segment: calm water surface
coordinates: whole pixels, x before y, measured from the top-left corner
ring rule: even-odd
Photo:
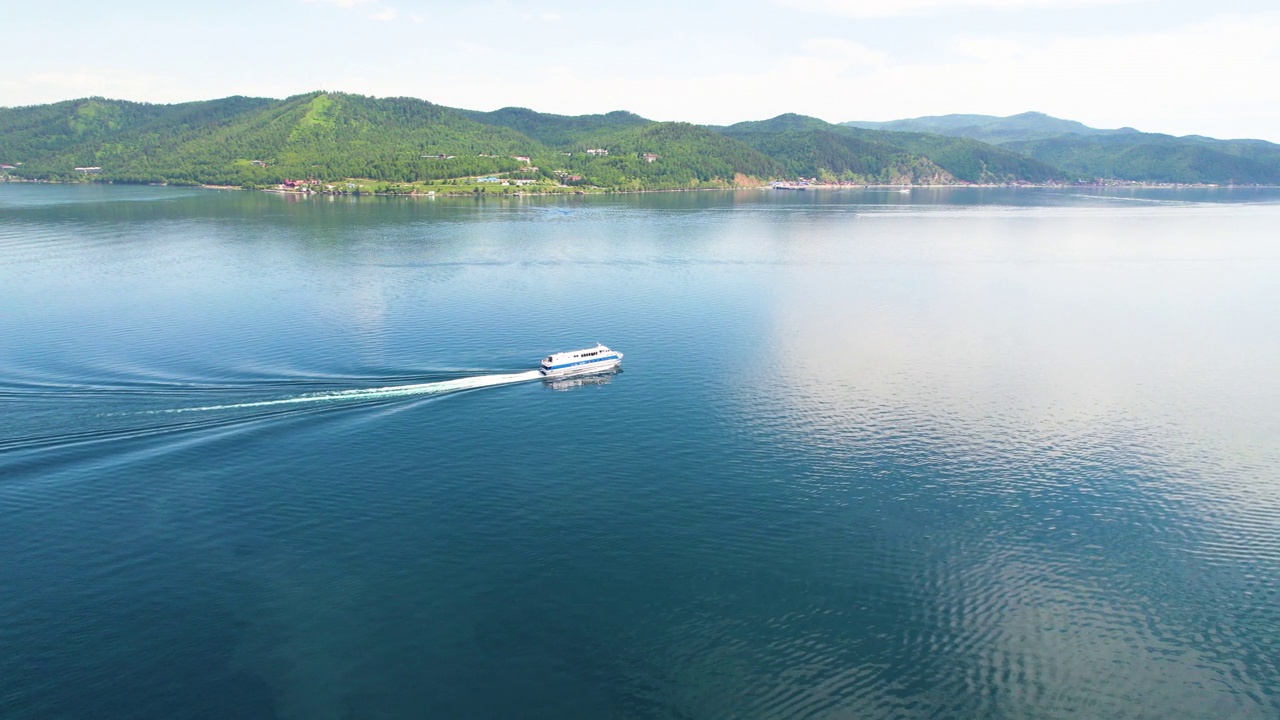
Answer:
[[[0,714],[3,718],[924,718],[1277,718],[1280,699],[1280,190],[765,192],[510,200],[294,200],[265,194],[140,187],[0,185]],[[626,352],[625,371],[587,383],[518,382],[468,389],[476,377],[528,372],[542,355],[602,341]]]

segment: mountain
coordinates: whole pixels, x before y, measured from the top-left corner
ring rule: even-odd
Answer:
[[[1137,133],[1131,127],[1112,130],[1096,129],[1075,121],[1061,119],[1037,112],[1027,112],[1007,117],[966,114],[956,114],[924,117],[883,122],[850,121],[841,124],[846,126],[867,129],[908,132],[917,132],[969,138],[991,143],[1052,138],[1069,134],[1092,136]]]
[[[1073,179],[1115,178],[1137,181],[1187,183],[1250,183],[1273,184],[1280,182],[1280,145],[1258,140],[1219,140],[1198,136],[1179,137],[1141,132],[1131,128],[1109,130],[1093,128],[1078,122],[1056,118],[1040,113],[1031,112],[1007,117],[976,115],[947,115],[881,122],[847,122],[844,126],[885,131],[904,131],[973,139],[1033,158],[1062,170]]]
[[[955,182],[956,177],[927,158],[910,152],[896,145],[860,137],[817,119],[794,115],[784,115],[766,121],[746,122],[720,129],[726,136],[739,140],[778,162],[789,177],[816,177],[824,180],[890,184]]]
[[[217,100],[169,105],[158,105],[90,98],[46,105],[15,108],[0,108],[0,140],[4,158],[32,158],[51,154],[85,152],[106,140],[126,134],[144,135],[150,133],[173,135],[196,130],[203,131],[219,127],[237,116],[263,109],[279,101],[258,98],[231,97]]]
[[[350,94],[315,92],[280,100],[237,98],[177,105],[157,105],[93,98],[41,106],[0,109],[0,162],[20,165],[9,173],[22,178],[67,180],[87,178],[76,167],[101,167],[92,178],[105,181],[195,183],[255,186],[312,177],[332,182],[346,178],[367,178],[395,183],[448,181],[472,185],[476,176],[513,173],[550,182],[561,176],[577,176],[579,183],[609,188],[652,189],[732,185],[736,182],[760,182],[784,173],[777,163],[747,146],[708,129],[683,123],[657,123],[623,112],[581,117],[554,116],[513,108],[487,113],[454,109],[411,98],[373,98]],[[610,154],[592,155],[583,151],[604,144]],[[660,156],[647,162],[644,153]]]
[[[339,93],[311,93],[281,100],[233,99],[174,105],[152,105],[94,98],[49,106],[0,110],[0,157],[23,159],[22,176],[59,179],[75,177],[77,166],[99,166],[102,179],[127,182],[167,182],[253,185],[300,177],[371,177],[405,182],[438,175],[484,173],[513,170],[521,165],[508,156],[528,153],[541,145],[517,132],[477,123],[448,108],[409,98],[376,99]],[[422,155],[454,153],[463,161],[444,168],[440,160],[423,159]],[[478,157],[481,151],[501,158]]]
[[[629,112],[617,111],[601,115],[567,116],[542,113],[523,108],[506,108],[492,112],[458,111],[468,117],[484,123],[520,132],[543,143],[547,149],[531,158],[540,167],[549,167],[554,172],[580,175],[596,186],[620,189],[669,189],[758,183],[786,174],[781,165],[755,150],[712,129],[687,123],[655,122]],[[585,151],[607,149],[608,154],[594,155]],[[646,155],[657,156],[652,162],[644,159]]]
[[[1280,146],[1268,143],[1254,145],[1143,133],[1116,136],[1084,138],[1069,136],[1039,140],[1004,143],[1003,146],[1056,165],[1077,178],[1125,178],[1137,181],[1199,183],[1273,184],[1280,180]]]
[[[773,159],[744,143],[707,128],[686,123],[656,122],[645,125],[591,135],[586,145],[607,149],[610,155],[598,157],[575,151],[560,164],[593,180],[594,185],[623,189],[666,189],[744,185],[757,185],[769,179],[786,176],[784,167]],[[644,155],[657,156],[652,163],[644,159]]]
[[[349,179],[389,184],[443,185],[456,192],[495,191],[500,183],[482,186],[478,180],[490,175],[555,188],[565,184],[610,189],[671,189],[754,185],[774,179],[810,177],[861,183],[991,183],[1113,178],[1175,182],[1280,182],[1280,146],[1260,141],[1153,135],[1128,129],[1100,130],[1033,112],[1007,118],[968,115],[837,125],[795,113],[723,127],[652,121],[624,110],[598,115],[564,116],[511,107],[489,112],[451,108],[412,98],[375,98],[344,93],[312,92],[280,100],[243,97],[167,105],[89,98],[31,107],[0,108],[0,163],[16,166],[0,172],[18,179],[222,184],[255,187],[310,177],[330,184]]]
[[[638,115],[623,111],[617,111],[599,115],[569,116],[541,113],[524,108],[509,107],[490,112],[459,110],[461,114],[480,123],[504,127],[514,130],[551,147],[566,147],[583,143],[593,137],[615,131],[647,125],[652,122]]]
[[[863,182],[898,183],[943,183],[959,181],[977,183],[1021,181],[1040,182],[1061,178],[1064,174],[1055,167],[1012,151],[975,141],[938,135],[870,130],[830,124],[817,118],[786,114],[764,121],[741,123],[720,129],[728,136],[740,139],[783,163],[793,175]]]
[[[564,116],[511,107],[489,112],[451,108],[412,98],[374,98],[342,93],[313,92],[280,100],[238,97],[174,105],[158,105],[94,98],[24,108],[0,108],[0,162],[22,165],[8,172],[21,178],[40,179],[223,184],[255,187],[311,177],[330,182],[363,177],[387,183],[435,183],[475,186],[477,177],[494,174],[553,184],[562,182],[616,189],[665,189],[749,185],[801,175],[865,182],[928,182],[1038,180],[1053,176],[1053,169],[991,145],[951,138],[874,132],[836,126],[814,118],[792,115],[725,128],[652,121],[623,110],[602,115]],[[91,176],[75,168],[99,167]]]

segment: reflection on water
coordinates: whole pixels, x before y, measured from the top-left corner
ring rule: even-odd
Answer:
[[[1280,628],[1276,580],[1253,572],[1256,563],[1280,568],[1280,445],[1280,376],[1265,369],[1280,352],[1277,317],[1259,300],[1275,286],[1278,256],[1262,229],[1270,213],[1196,208],[1167,211],[1173,223],[1152,237],[1107,214],[1048,223],[1039,216],[990,223],[980,217],[917,220],[904,243],[946,244],[913,267],[902,261],[787,273],[774,287],[770,343],[758,371],[776,380],[763,388],[742,388],[742,399],[771,433],[787,433],[797,453],[821,460],[820,469],[794,479],[798,489],[828,504],[890,509],[901,542],[925,544],[907,582],[930,626],[946,627],[918,645],[944,693],[959,699],[975,682],[994,693],[993,705],[968,705],[967,711],[1022,717],[1071,715],[1087,705],[1103,715],[1195,716],[1266,714],[1256,702],[1276,680],[1274,658],[1244,670],[1222,663],[1234,647],[1252,644],[1240,627]],[[982,244],[968,253],[944,236],[969,238]],[[1160,220],[1148,211],[1140,215],[1146,225]]]
[[[544,385],[550,389],[558,391],[565,391],[579,388],[606,385],[612,382],[616,376],[622,372],[622,368],[619,367],[599,373],[561,378],[543,378]]]
[[[124,187],[0,186],[0,338],[0,442],[0,717],[88,717],[1027,717],[1273,718],[1280,715],[1280,402],[1278,190],[971,190],[694,193],[507,201],[348,199],[287,202],[267,194]],[[600,337],[627,349],[627,372],[532,381],[545,350]]]

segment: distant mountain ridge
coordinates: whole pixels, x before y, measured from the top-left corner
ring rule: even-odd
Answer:
[[[1132,129],[1100,130],[1034,112],[1003,118],[964,114],[879,123],[834,124],[795,113],[722,127],[653,121],[625,111],[579,116],[554,115],[513,107],[487,112],[452,108],[413,98],[382,98],[318,91],[279,100],[243,97],[167,105],[89,98],[46,105],[0,109],[0,166],[0,176],[29,179],[267,186],[303,177],[333,184],[345,179],[438,185],[490,192],[500,184],[536,183],[543,187],[585,186],[621,190],[674,189],[747,186],[799,177],[858,183],[917,184],[1043,182],[1104,178],[1166,182],[1280,183],[1280,147],[1271,143],[1146,134]]]
[[[739,123],[717,129],[728,136],[742,141],[779,160],[794,175],[860,182],[902,183],[1005,182],[1043,182],[1060,178],[1061,171],[1045,163],[987,144],[966,139],[916,133],[888,132],[839,126],[811,117],[794,114],[784,114],[768,120]]]
[[[1132,128],[1100,129],[1034,111],[1006,117],[979,115],[944,115],[880,122],[848,121],[843,126],[888,131],[909,131],[975,139],[1035,158],[1058,168],[1077,179],[1115,178],[1139,181],[1193,183],[1251,183],[1274,184],[1280,181],[1280,145],[1259,140],[1221,140],[1199,136],[1178,137],[1161,134],[1141,132]]]
[[[1138,133],[1134,128],[1104,129],[1093,128],[1077,121],[1061,119],[1038,112],[1026,112],[1006,117],[969,114],[957,114],[923,117],[882,122],[852,121],[840,123],[845,126],[879,130],[911,132],[923,132],[970,138],[987,142],[999,143],[1020,140],[1028,140],[1052,138],[1070,134],[1090,136]]]

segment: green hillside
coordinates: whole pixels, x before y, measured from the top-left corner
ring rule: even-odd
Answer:
[[[1065,174],[1051,163],[1001,147],[966,138],[957,138],[934,134],[880,131],[874,137],[901,147],[908,151],[928,158],[961,180],[974,183],[998,183],[1022,181],[1041,182],[1064,179]],[[857,130],[850,128],[852,132],[871,133],[876,131]]]
[[[913,154],[900,147],[822,128],[793,122],[789,118],[777,126],[792,129],[773,130],[767,123],[743,123],[724,129],[726,134],[747,144],[780,163],[789,177],[814,177],[829,181],[894,184],[935,182],[940,183],[955,182],[955,177],[925,157]]]
[[[568,116],[540,113],[522,108],[506,108],[493,112],[458,111],[467,117],[510,130],[518,131],[543,143],[546,149],[532,153],[532,160],[544,176],[581,176],[584,184],[623,190],[725,187],[746,183],[752,184],[785,175],[783,166],[750,147],[711,129],[687,123],[655,122],[631,113],[618,111],[602,115]]]
[[[611,132],[648,125],[651,121],[629,112],[617,111],[601,115],[567,116],[543,113],[523,108],[509,107],[490,112],[458,110],[461,114],[480,123],[509,128],[551,147],[567,147],[582,143]]]
[[[21,173],[34,178],[66,179],[78,176],[76,166],[101,166],[101,179],[130,182],[176,182],[224,184],[262,184],[302,177],[373,177],[396,182],[513,170],[521,165],[509,155],[528,153],[542,146],[519,133],[474,122],[449,109],[419,100],[403,98],[375,99],[355,95],[314,93],[277,101],[214,101],[171,106],[158,106],[94,99],[63,104],[53,114],[34,107],[0,111],[0,157],[26,158]],[[10,126],[30,128],[10,145]],[[423,155],[456,154],[453,160],[424,159]],[[41,134],[35,124],[37,116],[47,129]],[[480,154],[503,155],[497,158],[482,158]]]
[[[111,137],[125,131],[179,131],[184,127],[216,125],[230,118],[270,106],[278,101],[256,98],[231,97],[218,100],[170,105],[157,105],[91,98],[39,106],[0,109],[3,119],[3,139],[10,152],[22,153],[58,150]]]
[[[787,114],[765,121],[741,123],[722,129],[725,134],[740,139],[783,163],[792,174],[862,182],[901,183],[928,182],[941,183],[959,181],[978,183],[1025,181],[1042,182],[1063,177],[1063,173],[1050,165],[1015,152],[972,140],[920,133],[888,132],[833,125],[816,118]]]
[[[1119,177],[1141,181],[1195,183],[1271,184],[1280,179],[1280,159],[1263,151],[1246,151],[1237,146],[1234,152],[1221,150],[1217,145],[1167,136],[1140,133],[1133,136],[1129,135],[1093,138],[1065,137],[1033,141],[1007,143],[1006,147],[1055,164],[1078,178]]]
[[[754,184],[786,175],[783,166],[747,145],[707,128],[686,123],[650,123],[646,125],[595,134],[566,150],[570,155],[560,155],[560,163],[565,169],[591,179],[597,185],[622,189],[672,189],[686,187],[709,187]],[[609,155],[595,157],[583,151],[590,148],[605,149]],[[643,155],[657,155],[651,163]]]
[[[0,162],[21,165],[10,173],[30,179],[192,183],[258,186],[311,177],[330,182],[348,178],[365,178],[394,183],[455,181],[471,185],[477,176],[499,175],[556,184],[570,176],[574,185],[621,189],[660,189],[731,185],[749,176],[755,182],[781,175],[781,166],[749,147],[706,128],[680,123],[655,123],[628,113],[580,117],[550,116],[519,109],[480,113],[453,109],[410,98],[375,99],[356,95],[316,92],[279,101],[241,98],[177,105],[152,105],[94,98],[51,105],[0,110]],[[76,167],[101,167],[101,172],[88,176]],[[607,148],[609,154],[591,155],[585,149]],[[647,153],[660,156],[649,163],[642,156]]]
[[[842,124],[850,127],[901,132],[927,133],[969,138],[991,143],[1052,138],[1068,134],[1087,136],[1121,134],[1138,132],[1130,128],[1111,130],[1093,128],[1076,121],[1061,119],[1037,112],[1028,112],[1006,117],[968,114],[933,116],[882,122],[850,121]]]
[[[1024,113],[1008,117],[973,115],[953,115],[926,117],[877,123],[853,121],[844,125],[857,128],[928,133],[930,137],[946,136],[976,140],[1036,159],[1063,171],[1073,180],[1108,178],[1153,182],[1275,184],[1280,182],[1280,145],[1258,140],[1220,140],[1198,136],[1178,137],[1142,132],[1129,128],[1110,130],[1093,128],[1078,122],[1056,118],[1040,113]]]
[[[667,189],[738,186],[799,177],[859,183],[991,183],[1114,178],[1143,181],[1270,183],[1280,182],[1280,146],[1260,141],[1225,141],[1193,136],[1176,138],[1127,130],[1106,131],[1032,112],[1012,117],[944,116],[886,123],[833,124],[794,113],[720,128],[650,120],[622,110],[601,115],[561,116],[514,108],[482,112],[451,108],[412,98],[377,98],[341,93],[315,92],[279,100],[242,97],[168,105],[90,98],[32,107],[0,108],[0,163],[16,166],[0,173],[18,179],[236,185],[256,187],[309,178],[333,185],[352,178],[378,187],[443,186],[454,192],[493,191],[504,183],[534,183],[538,188]]]

